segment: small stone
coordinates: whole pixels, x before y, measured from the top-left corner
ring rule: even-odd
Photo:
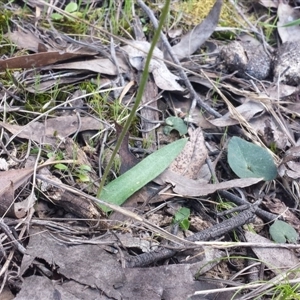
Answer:
[[[287,42],[282,44],[278,50],[277,54],[274,60],[274,82],[281,82],[286,84],[295,86],[300,84],[300,41],[293,42]]]
[[[270,74],[271,66],[272,61],[268,54],[265,52],[263,47],[258,41],[251,37],[247,37],[242,39],[241,41],[234,41],[223,47],[220,52],[220,57],[224,62],[225,68],[230,72],[238,71],[236,75],[248,79],[251,78],[255,78],[259,80],[263,80]]]

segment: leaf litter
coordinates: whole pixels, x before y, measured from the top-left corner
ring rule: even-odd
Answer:
[[[64,3],[48,4],[42,1],[27,1],[30,17],[23,19],[17,12],[25,7],[23,2],[16,4],[0,2],[1,10],[11,14],[1,47],[13,46],[0,54],[1,84],[1,153],[0,196],[2,254],[0,258],[1,296],[9,294],[10,299],[44,298],[79,299],[182,299],[206,293],[208,298],[239,299],[260,295],[264,300],[269,297],[258,293],[271,288],[267,283],[256,289],[240,285],[248,280],[246,273],[247,263],[254,257],[270,269],[262,269],[260,279],[272,281],[285,274],[298,263],[297,252],[299,229],[299,177],[298,146],[299,124],[298,89],[300,68],[298,46],[299,16],[295,1],[263,1],[246,4],[247,8],[231,1],[210,1],[211,11],[202,17],[202,22],[191,27],[185,17],[176,19],[177,8],[169,13],[174,23],[164,26],[170,40],[162,38],[151,59],[148,79],[141,104],[110,171],[104,190],[113,187],[105,196],[114,212],[109,215],[97,203],[96,195],[102,195],[99,186],[105,167],[105,155],[113,150],[134,102],[152,40],[151,29],[136,7],[141,6],[153,23],[153,15],[159,17],[161,9],[155,5],[149,8],[140,0],[133,7],[136,23],[132,16],[122,19],[128,12],[122,2],[116,4],[116,14],[108,6],[104,13],[99,3],[83,1],[75,11],[80,12],[73,22]],[[261,169],[272,168],[272,176],[267,178],[237,178],[230,166],[234,163],[241,164],[260,155],[260,148],[271,155],[259,162]],[[285,250],[275,243],[273,248],[262,246],[270,243],[267,223],[276,219],[295,229],[292,242],[285,244]],[[185,147],[173,162],[169,155],[156,157],[166,143],[171,148],[180,139],[178,131],[170,129],[166,136],[163,130],[171,116],[189,128],[181,132],[188,140]],[[238,15],[239,28],[227,27],[221,9],[226,4]],[[176,211],[187,209],[190,213],[185,231],[172,221]],[[230,137],[237,137],[249,145],[250,152],[237,153],[237,147],[227,147]],[[234,269],[231,264],[235,251],[226,249],[226,243],[234,241],[240,240],[239,248],[243,250]],[[97,22],[117,18],[121,25],[118,29],[113,22],[102,24]],[[144,177],[148,178],[134,188],[132,184]],[[223,243],[222,248],[213,244],[218,237]],[[53,13],[61,14],[59,20],[50,19]],[[201,241],[212,240],[211,245],[201,246]],[[96,21],[93,12],[106,17]],[[136,172],[139,160],[143,165]],[[115,183],[128,176],[120,185]],[[83,18],[84,9],[90,13]],[[225,260],[226,251],[231,260]],[[36,167],[29,164],[32,158]],[[230,285],[237,285],[234,292]]]

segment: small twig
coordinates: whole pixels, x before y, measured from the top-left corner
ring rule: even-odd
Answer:
[[[188,237],[186,240],[191,242],[202,241],[206,241],[214,239],[219,237],[231,231],[236,228],[248,223],[252,220],[257,210],[257,204],[251,206],[248,210],[242,212],[238,215],[213,226]],[[171,249],[163,248],[159,248],[159,250],[142,254],[134,257],[130,257],[127,261],[126,267],[139,267],[148,265],[162,259],[166,259],[171,257],[175,255],[178,251]]]
[[[218,118],[222,116],[221,114],[220,114],[205,103],[203,101],[199,96],[194,89],[187,76],[185,72],[182,70],[181,65],[178,59],[172,49],[172,48],[169,43],[167,38],[163,32],[161,32],[160,35],[162,41],[174,63],[175,63],[178,69],[180,77],[182,78],[185,84],[191,95],[192,100],[193,98],[193,104],[196,100],[196,103],[210,114]],[[136,0],[139,5],[145,12],[149,17],[155,29],[159,28],[158,27],[158,22],[156,18],[153,13],[148,7],[142,0]]]
[[[4,222],[0,220],[0,227],[1,229],[6,235],[11,242],[14,248],[23,254],[25,254],[26,250],[15,238],[12,233],[10,229]]]
[[[238,205],[242,205],[249,204],[249,202],[245,201],[241,198],[227,191],[223,191],[218,191],[218,193],[223,197],[230,201],[231,201]],[[277,215],[266,211],[260,208],[257,208],[256,213],[258,217],[260,217],[266,221],[270,222],[275,220],[280,219],[282,220],[283,218]]]

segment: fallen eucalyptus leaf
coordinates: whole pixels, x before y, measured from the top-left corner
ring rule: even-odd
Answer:
[[[162,173],[178,155],[182,150],[187,142],[187,139],[180,139],[175,142],[168,145],[158,150],[144,159],[139,163],[128,171],[123,174],[114,180],[104,187],[100,194],[99,199],[117,205],[121,205],[135,192]],[[106,212],[112,211],[111,209],[105,206],[101,205],[101,209]]]

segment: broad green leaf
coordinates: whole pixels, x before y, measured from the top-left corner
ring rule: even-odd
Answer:
[[[75,12],[78,8],[78,7],[77,3],[73,2],[71,2],[65,7],[65,11],[69,13]]]
[[[190,209],[185,207],[183,207],[179,209],[175,214],[174,218],[174,222],[179,222],[185,219],[188,219],[190,215]]]
[[[232,137],[228,145],[228,162],[231,168],[238,177],[243,178],[263,178],[267,181],[275,179],[277,175],[277,168],[274,162],[271,154],[265,149],[252,143],[246,141],[238,137]]]
[[[182,220],[179,224],[180,228],[183,230],[188,230],[190,225],[190,223],[188,219],[186,219]]]
[[[75,176],[77,176],[79,178],[80,182],[90,182],[90,178],[87,174],[79,173]]]
[[[91,166],[83,164],[84,165],[80,165],[79,168],[79,170],[85,172],[90,172],[91,170]]]
[[[105,186],[101,192],[99,198],[104,201],[117,205],[121,205],[134,193],[156,177],[163,172],[178,155],[184,147],[188,139],[180,139],[156,151],[144,159],[139,163],[128,171],[117,178]],[[99,206],[106,212],[112,211],[109,208],[102,205]]]
[[[290,225],[287,223],[280,220],[276,220],[270,227],[269,231],[272,238],[276,243],[286,243],[286,241],[288,241],[292,243],[296,243],[298,239],[298,234],[294,228]]]
[[[67,166],[63,164],[59,163],[60,164],[55,164],[54,167],[59,170],[63,171],[68,170],[68,166]]]
[[[56,21],[62,20],[63,18],[64,17],[60,14],[56,13],[52,13],[51,16],[52,19]]]
[[[175,223],[179,223],[180,228],[183,230],[188,230],[189,228],[190,223],[188,219],[190,216],[190,209],[185,207],[182,207],[175,213],[174,220]]]
[[[166,124],[166,125],[163,130],[164,134],[169,135],[172,130],[176,130],[181,136],[187,133],[187,126],[186,124],[181,118],[177,117],[169,117],[165,120]]]

